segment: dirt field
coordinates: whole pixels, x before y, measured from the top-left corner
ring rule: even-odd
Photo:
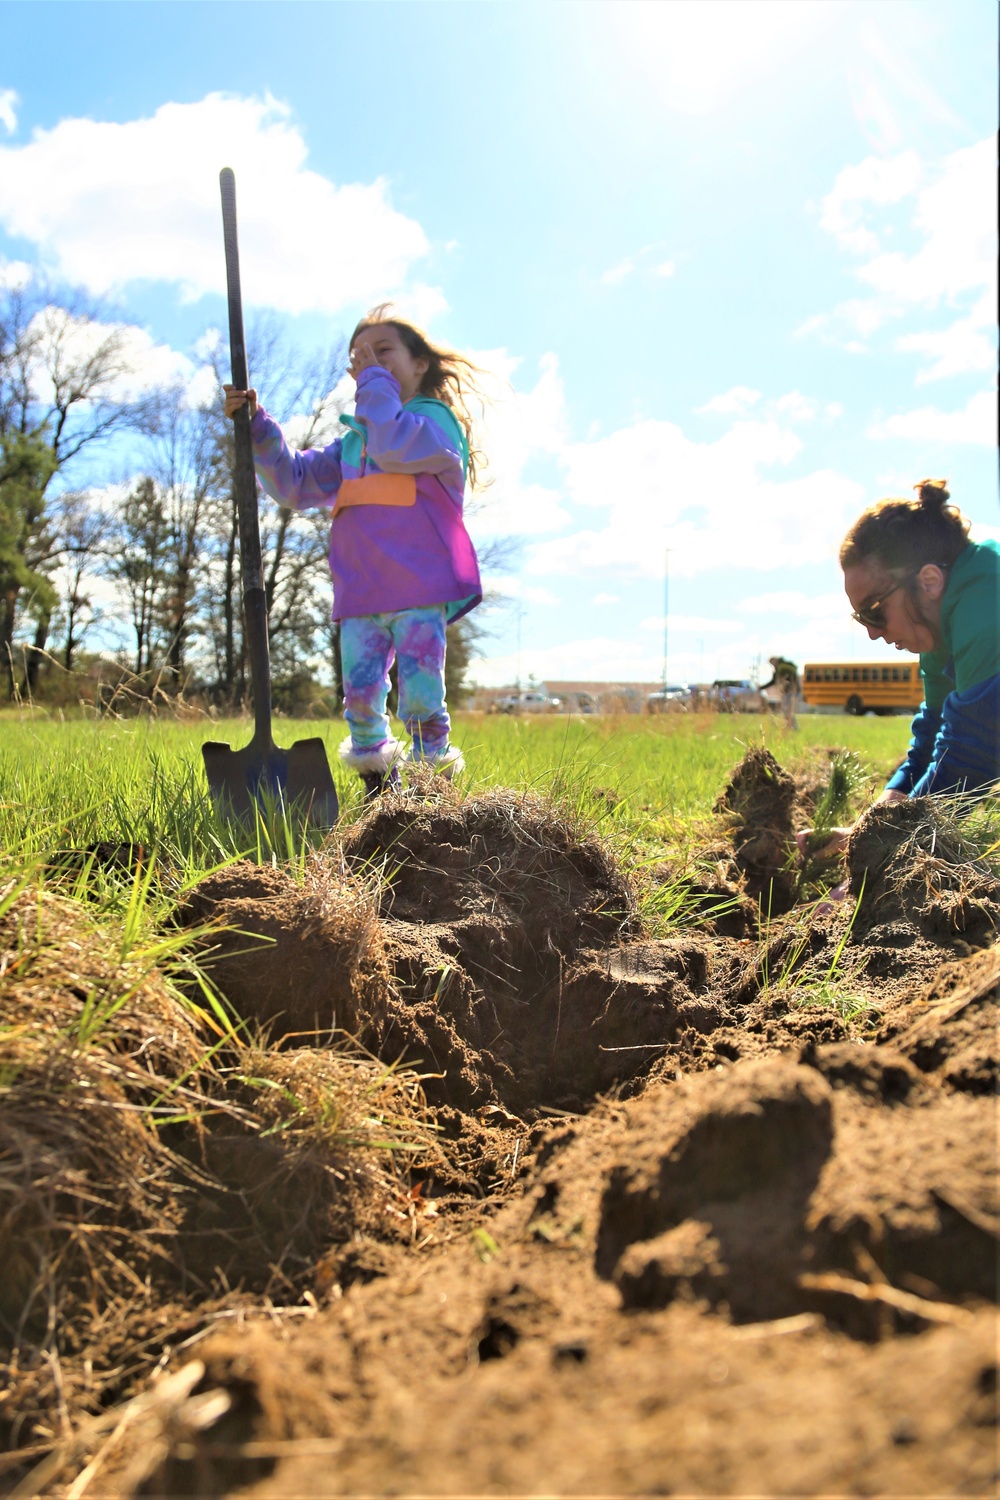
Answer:
[[[542,802],[502,791],[465,802],[449,793],[386,798],[297,880],[278,869],[238,864],[204,881],[185,899],[183,922],[213,929],[202,941],[214,981],[239,1015],[267,1029],[251,1068],[192,1072],[190,1025],[170,1013],[117,1047],[120,1140],[95,1142],[67,1105],[61,1138],[21,1101],[18,1197],[0,1227],[7,1278],[0,1311],[21,1340],[7,1367],[8,1489],[71,1495],[989,1495],[996,1488],[997,1045],[1000,885],[951,823],[921,802],[870,811],[850,842],[850,898],[806,922],[797,901],[792,829],[809,814],[799,787],[760,750],[749,753],[719,803],[730,830],[696,888],[707,920],[668,940],[648,936],[631,876]],[[178,1079],[204,1106],[165,1130],[128,1136],[141,1078]],[[393,1115],[414,1167],[386,1167],[368,1125]],[[111,1156],[146,1196],[110,1191]],[[328,1102],[339,1086],[354,1104],[331,1125]],[[353,1035],[364,1051],[342,1059],[333,1030]],[[71,1004],[53,967],[45,1004]],[[420,1086],[385,1065],[419,1061]],[[33,1063],[52,1099],[51,1056]],[[25,1184],[46,1181],[44,1212]]]

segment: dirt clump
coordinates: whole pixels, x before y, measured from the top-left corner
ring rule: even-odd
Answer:
[[[858,821],[849,841],[847,855],[851,894],[859,899],[855,931],[870,942],[879,942],[883,932],[890,941],[900,925],[915,927],[920,937],[939,945],[961,945],[965,952],[994,943],[1000,928],[1000,880],[979,857],[964,834],[959,820],[931,798],[918,798],[870,808]]]
[[[777,762],[771,752],[761,746],[754,746],[747,751],[715,805],[715,812],[729,816],[736,865],[742,873],[747,894],[774,917],[787,912],[794,902],[795,882],[793,859],[795,850],[793,821],[797,792],[795,780]]]
[[[878,1039],[888,1041],[923,1072],[949,1088],[977,1094],[996,1094],[1000,1088],[1000,946],[996,946],[941,966],[931,983],[910,1003],[897,1009],[881,1026]]]
[[[327,862],[315,857],[307,861],[300,880],[287,870],[243,860],[227,866],[203,879],[189,892],[177,911],[183,926],[209,928],[200,944],[202,965],[241,1019],[256,1023],[274,1037],[358,1032],[361,1009],[369,1012],[386,1002],[389,972],[373,899],[362,882],[348,882]]]
[[[670,1099],[651,1095],[633,1109],[626,1158],[608,1171],[600,1206],[595,1265],[599,1275],[616,1279],[626,1306],[663,1306],[676,1294],[684,1263],[699,1264],[696,1280],[708,1281],[710,1266],[715,1266],[715,1302],[725,1297],[737,1319],[780,1317],[796,1310],[795,1271],[799,1263],[806,1205],[832,1147],[832,1104],[830,1088],[814,1070],[768,1058],[708,1076]]]

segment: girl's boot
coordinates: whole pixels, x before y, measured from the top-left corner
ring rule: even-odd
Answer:
[[[367,803],[377,800],[384,792],[400,790],[401,780],[399,769],[395,765],[383,772],[376,770],[361,773],[361,778],[365,788],[364,798]]]

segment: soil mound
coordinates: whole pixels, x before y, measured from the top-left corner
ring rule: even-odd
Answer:
[[[716,812],[729,815],[736,865],[743,874],[746,893],[774,916],[787,912],[793,904],[795,890],[793,813],[796,805],[797,789],[794,779],[780,767],[771,752],[756,745],[748,750],[714,807]]]
[[[16,1446],[59,1409],[93,1410],[122,1387],[123,1370],[142,1371],[196,1305],[205,1313],[231,1300],[293,1287],[333,1245],[373,1226],[384,1239],[410,1227],[385,1137],[390,1136],[416,1162],[435,1163],[442,1157],[417,1082],[355,1053],[265,1052],[226,1037],[153,967],[162,946],[128,952],[78,904],[46,891],[14,891],[0,905],[0,1319],[0,1424]],[[153,1353],[135,1363],[136,1346]]]
[[[275,1038],[309,1029],[321,1038],[341,1027],[386,1061],[401,1058],[423,1068],[428,1099],[464,1111],[499,1107],[529,1119],[542,1107],[573,1109],[644,1071],[670,1041],[688,1029],[710,1028],[720,1018],[705,998],[711,965],[705,939],[651,941],[640,938],[634,888],[598,840],[583,837],[547,803],[501,791],[463,802],[386,798],[347,832],[341,854],[311,861],[300,884],[285,872],[236,864],[200,883],[187,901],[183,920],[217,926],[206,962],[214,981],[240,1016],[263,1023]]]
[[[918,935],[934,943],[956,947],[965,952],[994,943],[1000,926],[1000,881],[976,855],[958,820],[932,798],[920,798],[870,808],[857,823],[847,850],[851,894],[859,899],[855,930],[858,937],[891,943],[894,931],[901,924],[917,928]]]
[[[917,803],[876,810],[859,824],[850,851],[853,900],[790,910],[796,786],[764,750],[748,752],[719,803],[733,839],[713,845],[702,900],[734,895],[732,935],[704,926],[654,939],[642,926],[633,883],[604,846],[540,800],[503,791],[465,801],[446,785],[386,798],[294,871],[233,864],[189,893],[179,918],[245,1030],[241,1039],[213,1034],[164,982],[110,969],[74,925],[39,939],[34,896],[0,940],[0,1063],[0,1193],[9,1192],[0,1245],[20,1302],[0,1293],[0,1315],[12,1327],[3,1410],[21,1413],[11,1440],[53,1452],[46,1485],[72,1481],[72,1494],[294,1494],[483,1493],[986,1494],[995,1483],[996,1260],[1000,1215],[995,1139],[1000,892],[990,871],[942,814]],[[95,995],[110,997],[114,1025],[87,1035]],[[63,1412],[96,1414],[69,1434]]]
[[[995,1473],[996,1324],[989,1310],[996,1199],[989,1102],[929,1080],[894,1048],[847,1043],[739,1064],[532,1133],[521,1169],[524,1193],[491,1213],[478,1241],[459,1237],[420,1267],[352,1288],[287,1340],[260,1326],[205,1342],[199,1397],[224,1412],[206,1435],[190,1427],[178,1443],[161,1424],[139,1464],[138,1493],[226,1493],[243,1484],[254,1496],[390,1494],[405,1471],[407,1490],[419,1493],[829,1493],[908,1494],[989,1493]]]

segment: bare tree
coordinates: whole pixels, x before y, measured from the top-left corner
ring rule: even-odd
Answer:
[[[135,643],[134,670],[138,676],[152,669],[157,645],[156,625],[160,609],[165,577],[164,563],[167,551],[168,524],[162,495],[153,479],[146,476],[138,482],[125,499],[115,519],[115,534],[109,560],[109,575],[119,586],[128,604]]]
[[[13,560],[2,582],[3,609],[0,613],[0,648],[12,690],[11,649],[19,611],[27,607],[35,614],[34,638],[26,659],[27,687],[32,687],[47,640],[55,595],[53,589],[29,588],[29,576],[45,576],[56,565],[57,551],[51,530],[45,527],[45,501],[50,482],[86,450],[135,417],[136,405],[122,398],[123,382],[131,375],[126,327],[101,322],[93,309],[79,301],[60,302],[46,294],[44,288],[12,288],[0,292],[0,468],[7,470],[13,455],[29,446],[46,461],[36,462],[33,484],[20,486],[17,502],[22,512],[21,526],[11,528]]]
[[[63,644],[60,652],[63,668],[68,672],[73,670],[76,653],[90,628],[101,620],[94,608],[89,585],[97,580],[112,531],[112,521],[106,510],[95,507],[89,494],[70,491],[61,495],[49,505],[53,532],[59,538],[58,551],[61,560],[59,612],[64,631]]]
[[[228,478],[224,460],[224,420],[218,408],[193,407],[181,386],[161,390],[150,404],[147,426],[151,449],[151,474],[157,483],[164,514],[163,587],[160,603],[168,683],[176,691],[182,686],[190,638],[202,628],[198,609],[199,593],[204,583],[204,557],[210,527]]]

